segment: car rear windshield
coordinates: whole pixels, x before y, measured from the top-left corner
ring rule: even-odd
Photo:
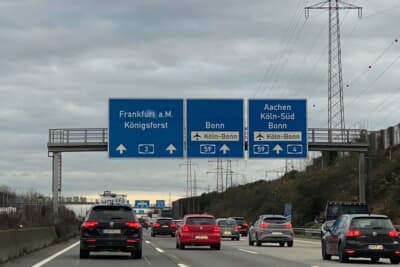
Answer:
[[[89,220],[109,221],[112,220],[135,220],[135,217],[131,208],[130,207],[112,206],[96,206],[98,207],[93,207],[91,211],[89,216]]]
[[[288,221],[284,218],[276,217],[267,217],[262,220],[265,222],[270,223],[274,223],[278,224],[282,223],[282,224],[287,222]]]
[[[351,223],[351,227],[355,228],[364,229],[392,229],[394,228],[392,222],[387,218],[353,218],[352,222]]]
[[[168,224],[172,223],[172,220],[170,219],[159,219],[158,218],[157,223],[164,224]]]
[[[237,224],[236,221],[232,220],[220,220],[219,222],[218,220],[218,225],[223,226],[233,226]]]
[[[234,219],[238,224],[242,224],[244,220],[244,218],[234,218]]]
[[[215,219],[208,217],[189,217],[191,218],[187,218],[186,224],[191,225],[215,225]]]

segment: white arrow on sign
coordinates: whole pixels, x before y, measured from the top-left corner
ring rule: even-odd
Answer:
[[[176,151],[177,150],[175,146],[172,144],[170,144],[167,148],[166,150],[169,151],[170,154],[173,154],[175,150]]]
[[[283,148],[278,144],[273,148],[273,151],[277,152],[275,153],[279,155],[282,150],[283,152]]]
[[[128,149],[122,144],[121,144],[115,149],[120,152],[121,156],[124,152],[125,151]]]
[[[230,149],[225,143],[219,150],[223,152],[223,154],[226,154],[228,150],[229,152],[230,150]]]

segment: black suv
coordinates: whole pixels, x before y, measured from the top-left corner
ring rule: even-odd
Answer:
[[[154,237],[157,235],[170,235],[173,237],[175,237],[176,228],[176,224],[174,222],[172,218],[168,218],[166,217],[164,218],[158,218],[153,224],[151,230],[151,236]]]
[[[115,251],[130,252],[133,258],[138,259],[142,257],[142,228],[139,222],[136,220],[134,212],[129,205],[94,205],[90,210],[80,228],[80,258],[88,258],[90,254],[90,251]]]

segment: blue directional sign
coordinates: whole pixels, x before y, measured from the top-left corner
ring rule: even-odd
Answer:
[[[249,158],[306,158],[308,153],[307,130],[307,105],[306,100],[281,100],[276,99],[272,100],[249,100],[248,108],[249,112]]]
[[[139,209],[145,209],[150,208],[150,201],[148,200],[135,200],[135,204],[134,208]]]
[[[243,139],[244,118],[243,99],[187,99],[187,157],[206,158],[244,158],[244,137]]]
[[[131,157],[140,158],[182,158],[184,154],[183,151],[183,99],[109,99],[109,157],[116,158],[127,158]]]
[[[155,208],[157,209],[161,209],[165,208],[165,200],[156,200]]]

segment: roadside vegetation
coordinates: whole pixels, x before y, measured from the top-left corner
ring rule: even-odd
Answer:
[[[77,228],[78,223],[73,212],[63,206],[59,206],[59,216],[54,217],[49,199],[38,193],[34,192],[30,192],[22,194],[18,194],[8,187],[4,186],[0,186],[0,230],[25,228],[49,226],[54,226],[58,237],[64,239],[69,237],[77,232]]]
[[[312,226],[316,217],[321,215],[327,200],[335,200],[358,201],[358,154],[352,154],[339,158],[327,168],[321,168],[321,159],[315,159],[313,165],[308,167],[303,172],[292,171],[279,179],[271,181],[262,180],[251,183],[230,188],[225,193],[208,193],[200,196],[200,212],[207,212],[219,217],[234,216],[243,216],[250,221],[254,220],[261,214],[283,214],[284,203],[292,203],[293,207],[292,219],[295,227]],[[381,157],[369,157],[369,169],[367,189],[367,200],[372,213],[386,214],[391,217],[394,223],[400,224],[400,149],[396,147]]]

